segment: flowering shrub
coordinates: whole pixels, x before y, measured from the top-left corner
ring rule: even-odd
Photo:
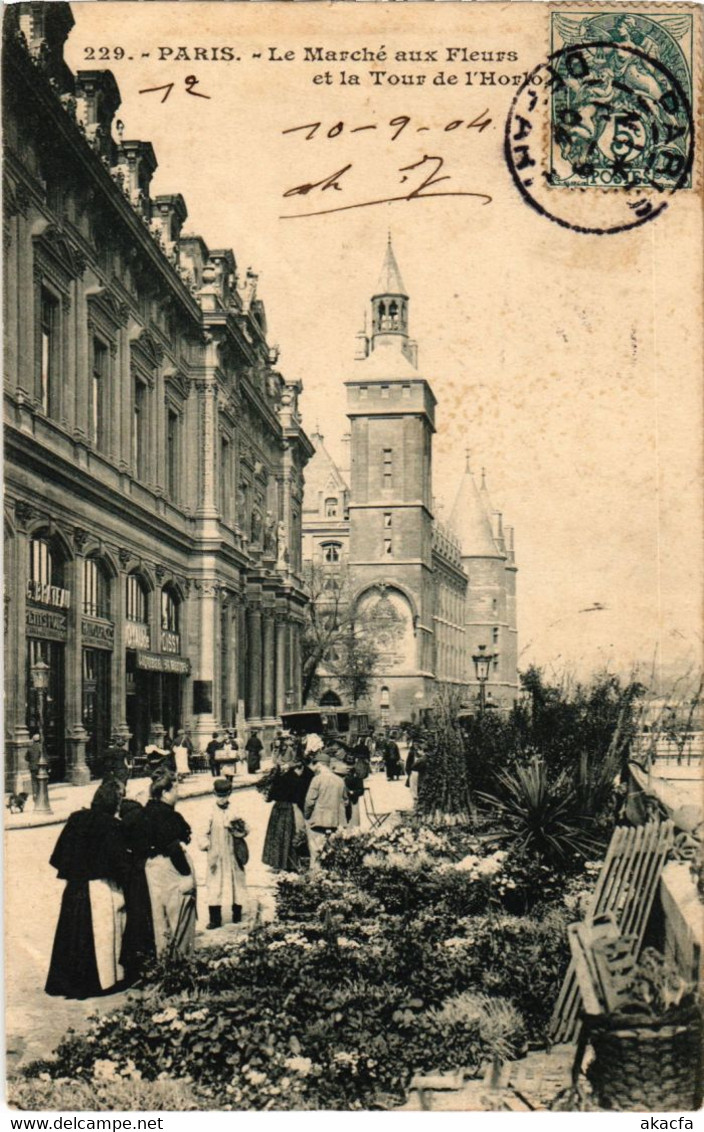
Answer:
[[[533,1041],[541,1042],[546,1039],[551,1013],[569,962],[569,951],[566,928],[572,918],[566,910],[555,908],[539,919],[502,914],[471,918],[467,923],[467,958],[480,987],[488,993],[510,999],[525,1018],[528,1036]]]
[[[421,828],[413,818],[372,834],[349,831],[331,837],[321,854],[322,870],[312,875],[283,874],[277,881],[278,920],[178,963],[161,961],[152,966],[144,996],[95,1021],[86,1035],[68,1037],[57,1050],[56,1060],[30,1068],[51,1078],[121,1095],[128,1086],[147,1089],[176,1075],[200,1108],[257,1109],[361,1109],[401,1104],[412,1075],[462,1067],[477,1071],[487,1059],[519,1056],[527,1040],[542,1039],[567,961],[566,924],[574,917],[562,899],[549,900],[559,888],[555,874],[532,872],[511,854],[483,850],[481,838],[464,827]],[[526,905],[529,881],[539,888],[531,899],[544,901],[540,918],[506,914],[513,901]]]

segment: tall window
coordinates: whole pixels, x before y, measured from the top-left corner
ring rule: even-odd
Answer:
[[[392,542],[391,538],[384,538],[384,557],[393,557]]]
[[[323,555],[325,563],[338,563],[340,560],[340,554],[341,546],[337,543],[328,543],[323,546]]]
[[[49,540],[40,536],[31,540],[28,547],[29,561],[27,596],[29,600],[67,607],[69,603],[69,594],[64,589],[64,561],[61,555],[56,553]]]
[[[140,479],[146,478],[147,466],[147,388],[143,382],[135,378],[133,386],[133,415],[132,438],[132,457],[134,473]]]
[[[85,558],[83,569],[83,611],[86,616],[107,618],[110,614],[109,587],[108,579],[100,562],[94,558]]]
[[[41,585],[48,585],[52,583],[53,561],[49,543],[42,539],[32,539],[29,545],[30,562],[29,567],[29,576],[31,581]]]
[[[167,490],[169,497],[172,501],[177,501],[179,496],[179,428],[180,422],[179,415],[171,410],[167,410],[166,456],[167,468],[166,466]]]
[[[382,467],[383,475],[383,488],[391,488],[393,485],[393,450],[389,448],[385,448],[383,451],[383,463]]]
[[[178,633],[179,629],[179,604],[177,599],[173,592],[169,589],[163,589],[161,596],[161,630]]]
[[[336,518],[338,514],[338,501],[337,497],[330,497],[325,500],[325,518]]]
[[[494,644],[497,644],[499,641],[499,628],[495,626],[492,630],[492,639]]]
[[[96,447],[101,450],[106,450],[105,437],[107,422],[106,408],[107,404],[109,353],[105,344],[100,339],[93,339],[93,365],[91,395],[91,437]]]
[[[388,530],[392,528],[392,512],[385,512],[383,517],[384,523],[384,528]]]
[[[59,371],[59,302],[47,289],[41,288],[40,325],[40,400],[43,411],[48,415],[53,414],[57,393],[57,386],[60,379]]]
[[[128,621],[138,622],[143,624],[147,622],[147,595],[142,582],[138,575],[130,574],[126,580],[126,617]]]

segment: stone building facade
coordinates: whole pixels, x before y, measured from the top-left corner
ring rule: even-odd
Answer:
[[[371,332],[359,334],[353,375],[346,383],[350,432],[350,472],[336,467],[318,430],[312,437],[315,453],[306,475],[303,536],[304,559],[330,572],[344,570],[349,579],[349,592],[362,624],[374,639],[380,654],[369,705],[372,716],[389,723],[412,719],[429,706],[439,682],[456,686],[469,707],[476,702],[478,686],[473,658],[482,644],[492,658],[486,702],[505,708],[512,704],[518,691],[515,562],[512,530],[504,531],[500,514],[494,513],[485,488],[478,488],[468,466],[460,481],[449,524],[441,524],[433,515],[432,476],[436,402],[430,383],[418,370],[418,345],[409,337],[409,300],[389,239],[380,279],[371,300]],[[322,668],[322,690],[328,703],[338,694],[336,683]]]
[[[4,95],[5,405],[5,673],[6,783],[12,789],[26,781],[25,752],[42,713],[52,778],[80,783],[100,773],[102,753],[114,734],[125,736],[134,752],[185,725],[200,748],[218,726],[273,728],[279,713],[300,700],[300,632],[306,599],[301,576],[302,471],[313,450],[301,426],[298,407],[301,382],[285,380],[276,368],[277,350],[268,344],[265,312],[253,271],[240,271],[231,250],[208,248],[200,237],[183,233],[188,208],[180,194],[152,196],[150,185],[157,161],[149,141],[125,140],[114,119],[121,97],[110,71],[69,71],[62,50],[74,20],[67,3],[19,3],[5,11]],[[47,694],[35,690],[38,661],[49,666]]]

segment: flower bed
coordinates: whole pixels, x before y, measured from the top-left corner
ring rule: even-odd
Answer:
[[[86,1035],[68,1036],[53,1061],[34,1065],[30,1072],[58,1080],[125,1089],[125,1080],[149,1085],[176,1076],[201,1108],[268,1109],[364,1109],[402,1104],[412,1075],[455,1069],[478,1071],[487,1060],[519,1056],[528,1040],[541,1040],[568,959],[565,928],[571,914],[557,900],[545,911],[546,884],[529,898],[537,915],[511,915],[507,910],[516,898],[516,864],[504,853],[482,851],[481,840],[466,830],[431,830],[406,823],[376,835],[345,832],[332,838],[322,855],[323,870],[314,876],[282,876],[276,888],[279,920],[221,948],[197,954],[190,962],[166,963],[152,969],[149,989],[117,1012],[99,1018]]]

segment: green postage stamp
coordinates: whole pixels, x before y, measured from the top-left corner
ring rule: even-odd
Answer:
[[[547,181],[550,187],[652,189],[664,192],[691,187],[694,149],[693,64],[695,45],[695,13],[667,6],[655,9],[620,6],[609,11],[593,7],[553,10],[550,14],[550,125]]]

